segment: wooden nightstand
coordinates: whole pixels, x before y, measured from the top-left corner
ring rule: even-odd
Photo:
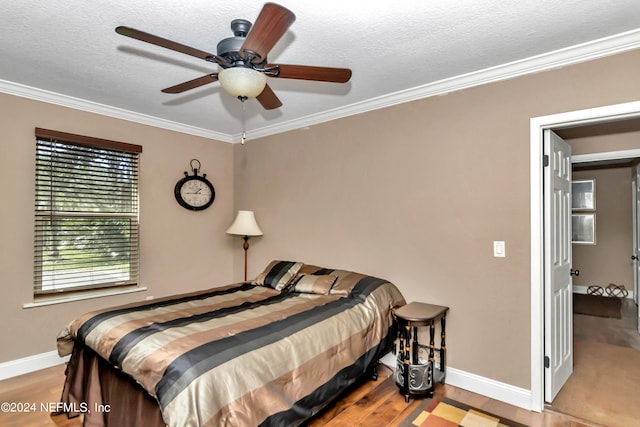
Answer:
[[[436,382],[444,384],[445,376],[446,353],[445,332],[445,320],[448,307],[416,302],[412,302],[404,306],[397,308],[393,312],[399,324],[398,333],[399,342],[398,347],[396,369],[396,383],[408,403],[410,395],[425,394],[433,396]],[[418,327],[424,327],[429,326],[430,341],[428,346],[418,344]],[[440,319],[441,333],[441,343],[440,348],[435,348],[435,323]],[[428,349],[428,360],[420,359],[419,354],[420,348]],[[440,362],[438,370],[435,365],[435,353],[438,349]]]

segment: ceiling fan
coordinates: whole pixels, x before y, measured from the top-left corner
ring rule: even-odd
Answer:
[[[277,64],[270,64],[266,56],[295,20],[295,15],[287,9],[274,3],[266,3],[257,18],[255,24],[243,19],[235,19],[230,23],[234,36],[221,40],[217,45],[217,54],[213,54],[172,41],[127,26],[119,26],[114,30],[119,34],[202,59],[219,65],[220,71],[163,89],[163,93],[179,93],[218,81],[227,92],[243,101],[254,96],[265,109],[274,109],[282,106],[281,102],[266,82],[266,77],[306,80],[340,83],[347,83],[352,75],[351,69],[299,65]]]

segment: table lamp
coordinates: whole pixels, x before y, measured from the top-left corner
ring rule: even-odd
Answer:
[[[243,242],[244,256],[244,280],[247,281],[247,253],[249,246],[249,236],[262,236],[263,233],[256,221],[255,216],[253,211],[239,210],[234,221],[226,231],[229,234],[243,236],[244,244]]]

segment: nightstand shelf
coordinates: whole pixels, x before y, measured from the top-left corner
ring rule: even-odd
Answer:
[[[398,345],[395,381],[408,403],[410,395],[425,394],[432,397],[437,382],[444,384],[446,374],[445,367],[446,363],[445,322],[448,307],[416,302],[412,302],[393,311],[394,315],[398,322]],[[429,334],[430,340],[428,346],[419,344],[418,339],[418,327],[429,327]],[[441,343],[439,348],[435,348],[435,329],[437,320],[440,320],[441,336]],[[421,348],[428,349],[428,359],[419,359],[419,352]],[[435,358],[435,351],[439,351],[439,367],[436,369]]]

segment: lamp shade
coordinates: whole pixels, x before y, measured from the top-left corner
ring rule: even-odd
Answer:
[[[234,221],[231,225],[226,231],[226,233],[235,235],[248,236],[260,236],[264,234],[256,222],[255,216],[253,211],[239,210],[236,217]]]
[[[233,67],[220,70],[218,74],[218,79],[223,89],[228,93],[234,97],[242,97],[253,98],[261,94],[266,84],[266,75],[263,73],[250,68],[242,67]]]

